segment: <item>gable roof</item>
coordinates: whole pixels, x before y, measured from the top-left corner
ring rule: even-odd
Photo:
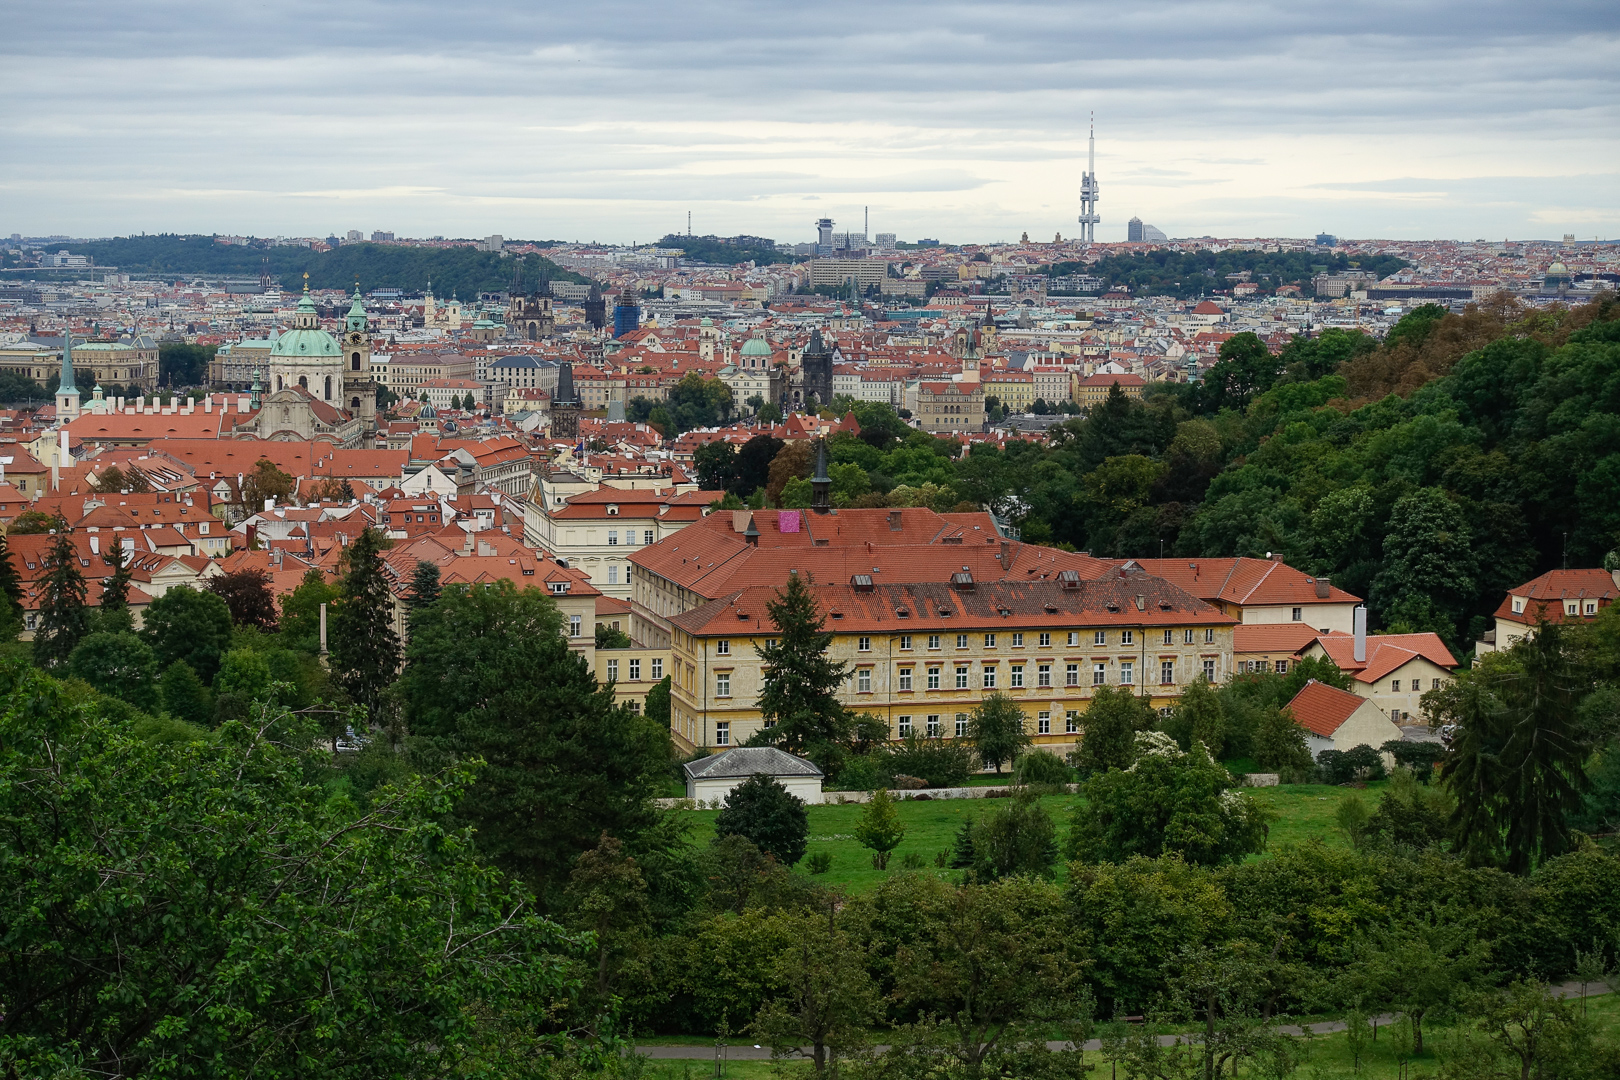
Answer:
[[[1364,704],[1370,700],[1350,692],[1338,689],[1313,679],[1308,682],[1286,706],[1298,724],[1319,737],[1329,738]]]
[[[1620,587],[1611,573],[1600,569],[1551,570],[1508,592],[1494,617],[1531,626],[1542,618],[1549,622],[1565,622],[1564,601],[1596,599],[1600,609],[1620,599]],[[1523,612],[1515,612],[1512,607],[1515,596],[1526,599]]]
[[[1148,572],[1166,579],[1206,601],[1223,601],[1241,606],[1334,604],[1359,603],[1360,598],[1329,584],[1325,586],[1326,596],[1318,595],[1318,580],[1278,560],[1241,557],[1190,559],[1138,559],[1133,561]]]
[[[1431,633],[1368,635],[1365,663],[1354,660],[1354,635],[1340,633],[1317,635],[1315,642],[1339,669],[1352,673],[1358,681],[1370,684],[1379,680],[1414,659],[1421,657],[1448,670],[1457,667],[1457,662],[1438,635]]]

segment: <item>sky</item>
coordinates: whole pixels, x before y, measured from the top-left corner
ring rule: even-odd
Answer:
[[[0,234],[92,236],[161,232],[305,236],[347,232],[645,242],[676,232],[751,234],[804,243],[821,216],[846,227],[961,244],[1073,236],[1090,119],[1095,116],[1101,240],[1123,240],[1133,215],[1176,237],[1336,236],[1397,239],[1614,238],[1620,235],[1620,5],[1608,0],[1561,2],[1104,2],[638,2],[453,4],[206,0],[0,0],[0,54],[8,71],[0,117]]]

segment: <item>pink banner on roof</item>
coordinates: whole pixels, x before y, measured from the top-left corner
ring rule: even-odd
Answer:
[[[780,511],[778,515],[778,533],[798,533],[800,529],[800,523],[801,519],[799,511],[795,510]]]

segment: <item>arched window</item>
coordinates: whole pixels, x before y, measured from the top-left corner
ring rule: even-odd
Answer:
[[[351,408],[355,410],[359,410],[361,406],[361,399],[358,397],[353,397],[351,403]]]
[[[356,371],[361,370],[361,356],[358,352],[351,355],[351,370]]]
[[[332,394],[332,376],[328,375],[325,377],[323,398],[330,401]]]
[[[299,387],[307,391],[308,387],[307,378],[306,376],[299,376],[298,383]]]

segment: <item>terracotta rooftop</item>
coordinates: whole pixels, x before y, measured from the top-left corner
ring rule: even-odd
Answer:
[[[1531,626],[1542,618],[1554,623],[1566,621],[1569,617],[1564,604],[1569,600],[1596,600],[1599,610],[1620,599],[1620,587],[1611,573],[1600,569],[1551,570],[1509,592],[1495,613],[1495,617]],[[1526,601],[1523,612],[1514,612],[1514,597],[1523,597]],[[1584,602],[1578,610],[1576,618],[1584,617]]]
[[[1289,702],[1287,707],[1297,723],[1318,736],[1330,738],[1349,717],[1368,700],[1348,691],[1341,690],[1312,679]]]
[[[1360,598],[1329,584],[1325,586],[1326,596],[1319,595],[1318,580],[1278,560],[1267,559],[1220,557],[1188,559],[1138,559],[1134,561],[1148,572],[1172,581],[1200,598],[1212,601],[1218,600],[1243,606],[1333,604],[1358,603]]]

